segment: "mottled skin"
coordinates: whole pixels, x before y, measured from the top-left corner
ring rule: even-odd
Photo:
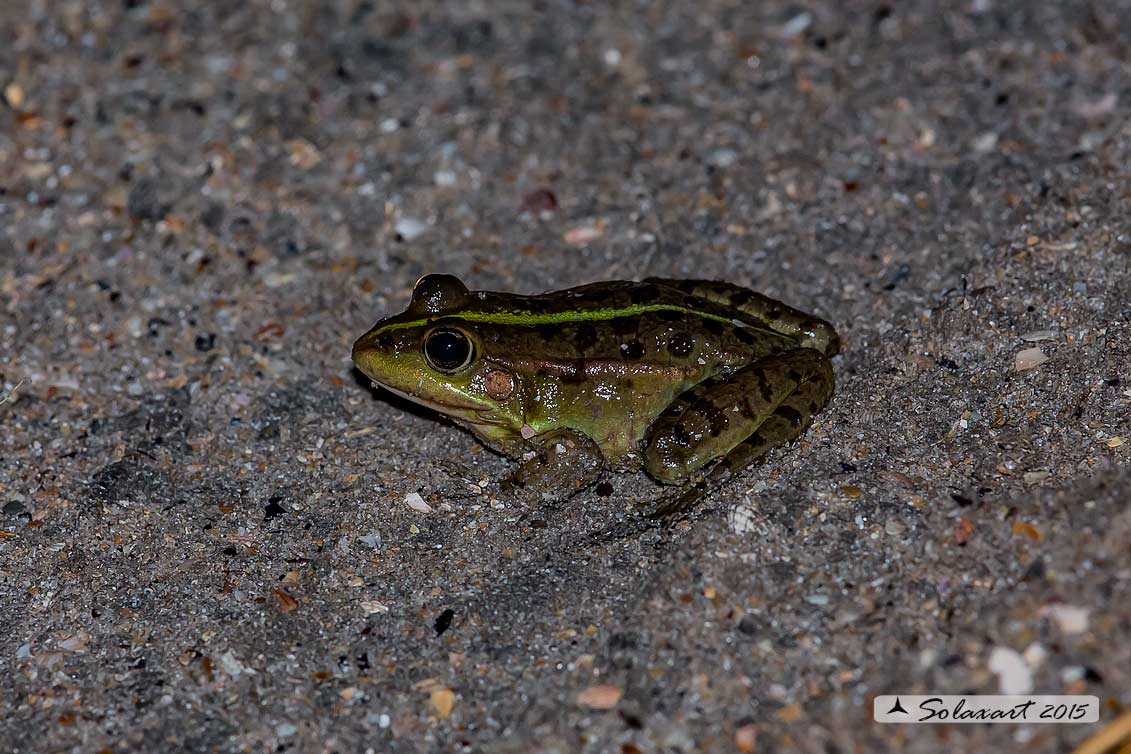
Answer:
[[[470,291],[455,277],[431,274],[418,281],[406,312],[382,320],[354,343],[353,358],[358,368],[377,383],[441,412],[475,432],[490,446],[516,458],[535,450],[521,477],[529,480],[550,449],[590,455],[617,469],[644,469],[661,483],[690,485],[694,494],[681,496],[661,511],[666,515],[686,508],[706,487],[705,472],[716,460],[712,480],[757,460],[771,448],[796,438],[831,397],[834,381],[829,357],[839,350],[839,338],[828,323],[742,287],[709,281],[651,279],[641,282],[604,282],[532,296]],[[466,363],[453,370],[438,369],[425,353],[424,343],[441,330],[457,343],[464,337],[472,346]]]

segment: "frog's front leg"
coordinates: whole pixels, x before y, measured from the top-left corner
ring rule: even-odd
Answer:
[[[592,439],[580,433],[566,429],[558,429],[534,438],[525,460],[506,481],[504,485],[537,495],[542,501],[557,502],[565,500],[596,481],[604,467],[604,460],[599,448]]]
[[[656,515],[666,518],[678,515],[691,506],[714,481],[720,481],[742,468],[763,459],[770,449],[794,440],[808,427],[814,415],[826,405],[833,391],[834,377],[830,360],[817,350],[805,348],[767,356],[727,377],[708,380],[686,391],[654,422],[647,437],[644,459],[645,469],[659,481],[670,484],[689,483],[688,490],[661,506]],[[717,464],[705,478],[700,472],[716,459]]]

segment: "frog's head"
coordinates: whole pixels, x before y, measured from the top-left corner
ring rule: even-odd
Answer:
[[[405,312],[379,321],[353,344],[352,357],[357,368],[375,382],[395,393],[452,417],[490,437],[522,427],[522,417],[513,376],[490,366],[473,321],[464,318],[477,298],[454,276],[433,274],[422,277],[415,285],[410,303]]]

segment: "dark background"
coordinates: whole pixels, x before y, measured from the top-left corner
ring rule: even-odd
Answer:
[[[1131,702],[1131,425],[1131,218],[1127,2],[693,2],[38,2],[7,0],[0,24],[0,395],[23,383],[0,409],[0,749],[18,752],[235,751],[727,751],[754,735],[758,752],[1064,752],[1088,733],[1087,726],[881,727],[870,722],[870,698],[884,692],[994,693],[1006,689],[1098,694],[1108,717]],[[474,287],[532,292],[614,277],[701,276],[747,284],[834,321],[845,339],[835,399],[804,438],[719,492],[691,526],[604,543],[594,534],[635,515],[658,490],[641,475],[616,476],[613,495],[586,494],[560,506],[520,507],[497,486],[512,464],[483,450],[468,433],[372,391],[350,371],[349,344],[379,316],[404,305],[414,279],[428,271],[454,272]],[[605,684],[624,693],[613,710],[590,709],[578,693]],[[1016,355],[1033,347],[1049,360],[1019,373]],[[423,514],[405,503],[414,491],[434,510]]]

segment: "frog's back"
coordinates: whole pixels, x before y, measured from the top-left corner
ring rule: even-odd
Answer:
[[[763,356],[797,346],[794,340],[728,307],[686,293],[668,285],[615,280],[532,296],[480,293],[474,305],[455,316],[471,323],[479,334],[488,357],[505,362],[523,362],[562,365],[569,369],[626,366],[636,373],[656,369],[670,379],[673,369],[685,371],[690,382],[716,372],[737,368]]]

